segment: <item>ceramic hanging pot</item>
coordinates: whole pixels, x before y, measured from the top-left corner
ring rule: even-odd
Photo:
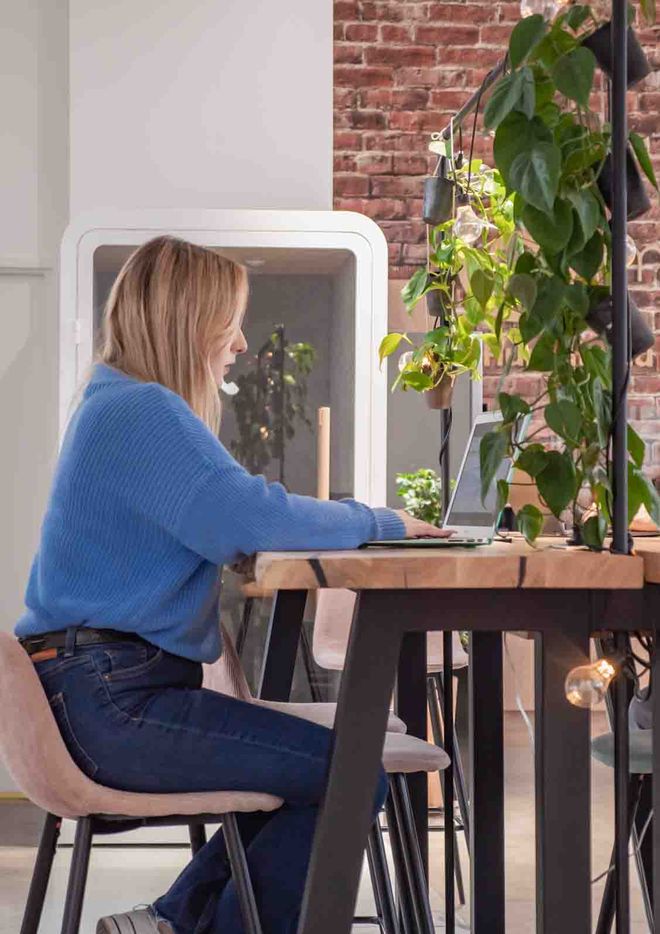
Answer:
[[[422,216],[425,223],[430,226],[436,226],[450,219],[453,213],[454,183],[447,176],[447,159],[443,156],[440,160],[438,173],[425,179]]]
[[[612,60],[612,25],[609,21],[584,39],[582,44],[592,51],[602,71],[611,78],[613,69]],[[629,27],[627,33],[627,86],[630,87],[642,80],[651,72],[652,68],[633,28]]]
[[[633,220],[650,210],[651,203],[645,189],[643,181],[631,148],[628,145],[626,153],[627,220]],[[604,162],[597,181],[599,189],[608,208],[611,212],[613,201],[613,190],[612,157],[610,152]]]
[[[431,389],[425,391],[424,394],[428,407],[434,410],[442,410],[451,408],[454,384],[454,380],[449,374],[444,374],[439,383]]]
[[[629,294],[628,299],[630,316],[631,358],[636,358],[653,347],[655,343],[655,336],[643,314],[631,296]],[[611,344],[612,318],[612,296],[606,296],[589,311],[586,317],[586,321],[593,330],[600,334],[605,334],[607,340]]]

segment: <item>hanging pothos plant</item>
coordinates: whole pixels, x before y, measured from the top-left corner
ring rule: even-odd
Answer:
[[[262,473],[272,460],[281,458],[284,442],[294,436],[297,424],[313,427],[306,410],[307,378],[313,368],[316,352],[311,344],[302,342],[294,343],[282,342],[281,332],[275,331],[251,362],[250,370],[234,378],[239,391],[231,399],[235,412],[238,436],[230,445],[232,452],[250,473]]]
[[[454,380],[460,373],[469,372],[473,378],[480,378],[480,365],[483,343],[497,356],[500,348],[497,321],[515,245],[511,240],[515,230],[512,199],[508,196],[500,173],[484,164],[480,159],[474,159],[452,172],[457,204],[456,215],[428,230],[428,263],[417,269],[401,291],[405,307],[410,314],[421,299],[426,298],[436,325],[423,335],[416,346],[406,333],[392,332],[380,343],[379,354],[381,363],[404,343],[413,348],[400,358],[398,375],[392,387],[425,392],[437,387],[443,379]]]
[[[525,18],[514,28],[509,45],[510,72],[496,83],[483,115],[486,127],[494,131],[494,162],[514,205],[516,256],[509,278],[499,292],[497,309],[488,310],[493,335],[509,347],[504,377],[515,361],[526,372],[542,376],[542,391],[532,400],[503,390],[497,395],[505,424],[484,437],[481,446],[482,492],[488,490],[505,455],[513,456],[516,466],[534,480],[541,498],[556,518],[569,509],[586,545],[601,549],[612,517],[612,473],[610,467],[612,420],[611,352],[605,341],[589,329],[611,294],[611,236],[603,177],[610,151],[610,129],[589,107],[597,60],[583,42],[597,24],[589,6],[574,5],[564,9],[550,24],[537,14]],[[638,434],[628,425],[629,517],[644,504],[656,522],[660,520],[659,497],[643,470],[645,446]],[[541,531],[544,517],[536,506],[528,503],[518,513],[518,526],[531,543]],[[657,184],[643,139],[632,132],[629,137],[638,163],[656,189]],[[583,519],[577,496],[587,486],[595,503],[590,518]],[[520,419],[533,415],[532,432],[521,442],[517,436]],[[498,481],[499,503],[508,502],[508,483]],[[503,323],[512,315],[518,326],[508,332]],[[555,440],[541,443],[551,431]]]

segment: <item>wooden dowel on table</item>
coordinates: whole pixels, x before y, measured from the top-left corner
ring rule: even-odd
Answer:
[[[330,407],[319,407],[317,414],[317,499],[328,500],[330,491]]]

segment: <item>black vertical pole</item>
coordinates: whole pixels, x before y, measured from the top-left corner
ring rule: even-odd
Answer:
[[[455,861],[454,843],[455,839],[454,822],[454,778],[453,765],[451,759],[443,774],[445,867],[445,931],[449,934],[455,934],[455,910],[454,887]],[[445,749],[453,751],[454,739],[453,666],[452,631],[443,631],[443,695]]]
[[[627,140],[627,21],[628,5],[626,0],[612,0],[612,59],[613,67],[611,91],[613,192],[612,211],[612,358],[613,374],[612,383],[613,427],[612,450],[613,480],[613,551],[628,554],[627,421],[627,384],[630,361],[626,253],[627,211],[626,168]],[[629,758],[627,710],[624,676],[620,675],[614,691],[615,725],[615,824],[616,934],[626,934],[629,930],[629,877],[627,820],[628,816]],[[625,635],[617,636],[617,649],[625,648]]]
[[[627,384],[629,364],[629,338],[626,254],[627,208],[626,173],[627,129],[626,93],[627,81],[627,0],[612,0],[612,57],[613,67],[611,94],[613,192],[611,226],[612,230],[612,365],[613,387],[612,398],[613,414],[612,462],[613,468],[613,551],[628,554],[627,433]]]
[[[279,422],[278,429],[279,465],[279,482],[284,485],[285,481],[285,471],[284,467],[285,451],[285,384],[284,380],[285,372],[285,348],[284,325],[279,325],[276,329],[279,341],[278,374],[278,408],[277,417]]]
[[[450,484],[451,480],[450,461],[450,445],[451,413],[451,409],[442,409],[441,414],[441,461],[440,465],[441,471],[442,513],[443,520],[445,519],[448,511],[450,496]]]

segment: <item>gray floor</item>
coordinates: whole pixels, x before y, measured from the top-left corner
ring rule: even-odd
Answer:
[[[534,929],[534,864],[533,757],[526,728],[517,714],[508,714],[506,721],[506,772],[507,934],[531,934]],[[184,849],[128,848],[102,846],[94,850],[81,934],[91,934],[99,915],[151,900],[163,891],[185,863],[188,855]],[[40,817],[30,805],[0,805],[0,934],[17,934],[35,854],[33,843],[40,824]],[[612,773],[596,762],[593,767],[593,854],[592,875],[596,876],[606,869],[612,842]],[[45,934],[58,932],[70,850],[64,847],[57,857],[41,930]],[[438,920],[438,930],[442,930],[442,834],[431,834],[431,877],[433,908]],[[633,933],[647,932],[635,870],[631,860]],[[373,910],[369,886],[363,879],[357,911],[366,915]],[[604,882],[593,886],[594,912],[595,917]],[[595,714],[594,733],[606,730],[603,714]],[[375,931],[373,927],[355,927],[362,934]],[[463,911],[462,916],[467,927],[469,920]]]

